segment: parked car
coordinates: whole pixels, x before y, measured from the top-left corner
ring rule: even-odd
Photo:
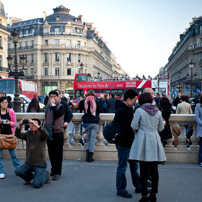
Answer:
[[[29,104],[31,101],[31,99],[24,95],[20,94],[20,96],[18,97],[20,97],[22,102],[21,107],[21,112],[26,112]],[[45,110],[45,105],[43,103],[39,103],[41,113],[42,112],[46,111]],[[14,95],[12,94],[8,94],[11,98],[13,103],[14,97]]]
[[[45,97],[43,96],[38,96],[38,99],[40,103],[44,104]]]

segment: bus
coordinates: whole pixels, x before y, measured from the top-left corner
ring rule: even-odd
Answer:
[[[89,90],[93,89],[99,98],[100,94],[105,94],[109,95],[112,93],[116,93],[119,99],[120,99],[123,94],[129,89],[134,89],[138,94],[138,95],[142,92],[144,88],[152,88],[155,92],[159,92],[159,85],[157,81],[158,80],[126,80],[110,79],[100,80],[102,79],[97,79],[94,81],[88,81],[87,77],[87,73],[78,73],[75,75],[74,86],[74,99],[78,98],[80,96],[85,94]],[[166,88],[162,91],[166,94],[167,94],[167,92]]]
[[[38,96],[37,84],[36,83],[31,81],[27,81],[19,79],[19,94],[25,95],[26,96],[31,99]],[[5,94],[11,96],[15,94],[15,79],[13,78],[2,78],[4,79],[0,79],[0,91],[3,93],[7,93]]]

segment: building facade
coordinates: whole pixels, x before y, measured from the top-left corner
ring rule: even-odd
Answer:
[[[0,1],[0,76],[1,78],[8,77],[7,59],[8,53],[8,36],[10,35],[10,31],[7,27],[7,14],[5,12],[4,8],[4,4]]]
[[[201,90],[202,66],[202,16],[197,18],[193,18],[193,20],[190,24],[190,28],[186,29],[184,33],[180,35],[180,41],[176,45],[173,50],[171,55],[168,59],[167,70],[168,75],[169,73],[170,83],[170,93],[175,94],[175,96],[178,92],[189,95],[191,97],[195,96],[198,90]]]
[[[25,55],[27,59],[27,62],[24,68],[25,70],[25,78],[34,81],[38,84],[39,95],[47,94],[51,90],[57,88],[73,97],[73,84],[75,73],[88,73],[92,78],[97,77],[98,73],[100,77],[111,77],[113,64],[112,66],[111,52],[100,36],[98,34],[92,23],[87,23],[83,21],[83,15],[76,17],[69,14],[70,10],[62,5],[53,9],[54,13],[48,16],[44,11],[44,17],[24,21],[16,22],[10,25],[10,30],[12,33],[15,29],[19,32],[18,53],[18,62],[21,55]],[[12,38],[10,35],[8,43],[8,47],[9,55],[14,56],[14,46],[12,42]],[[18,68],[22,68],[20,64]]]

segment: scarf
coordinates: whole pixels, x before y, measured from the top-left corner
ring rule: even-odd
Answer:
[[[146,104],[141,105],[141,108],[151,115],[152,116],[153,116],[158,112],[158,108],[156,107],[150,103],[146,103]]]
[[[88,108],[88,104],[90,101],[90,111],[93,116],[96,116],[96,104],[95,97],[93,96],[88,96],[85,101],[84,105],[85,111],[86,114],[87,112]]]

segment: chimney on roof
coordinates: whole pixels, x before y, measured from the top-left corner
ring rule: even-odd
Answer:
[[[43,14],[43,19],[45,22],[47,15],[46,11],[43,12],[44,16]]]
[[[83,15],[79,15],[78,17],[80,20],[83,25]]]
[[[180,39],[181,41],[184,36],[184,34],[180,34]]]
[[[10,25],[11,27],[13,23],[13,17],[9,17]]]

